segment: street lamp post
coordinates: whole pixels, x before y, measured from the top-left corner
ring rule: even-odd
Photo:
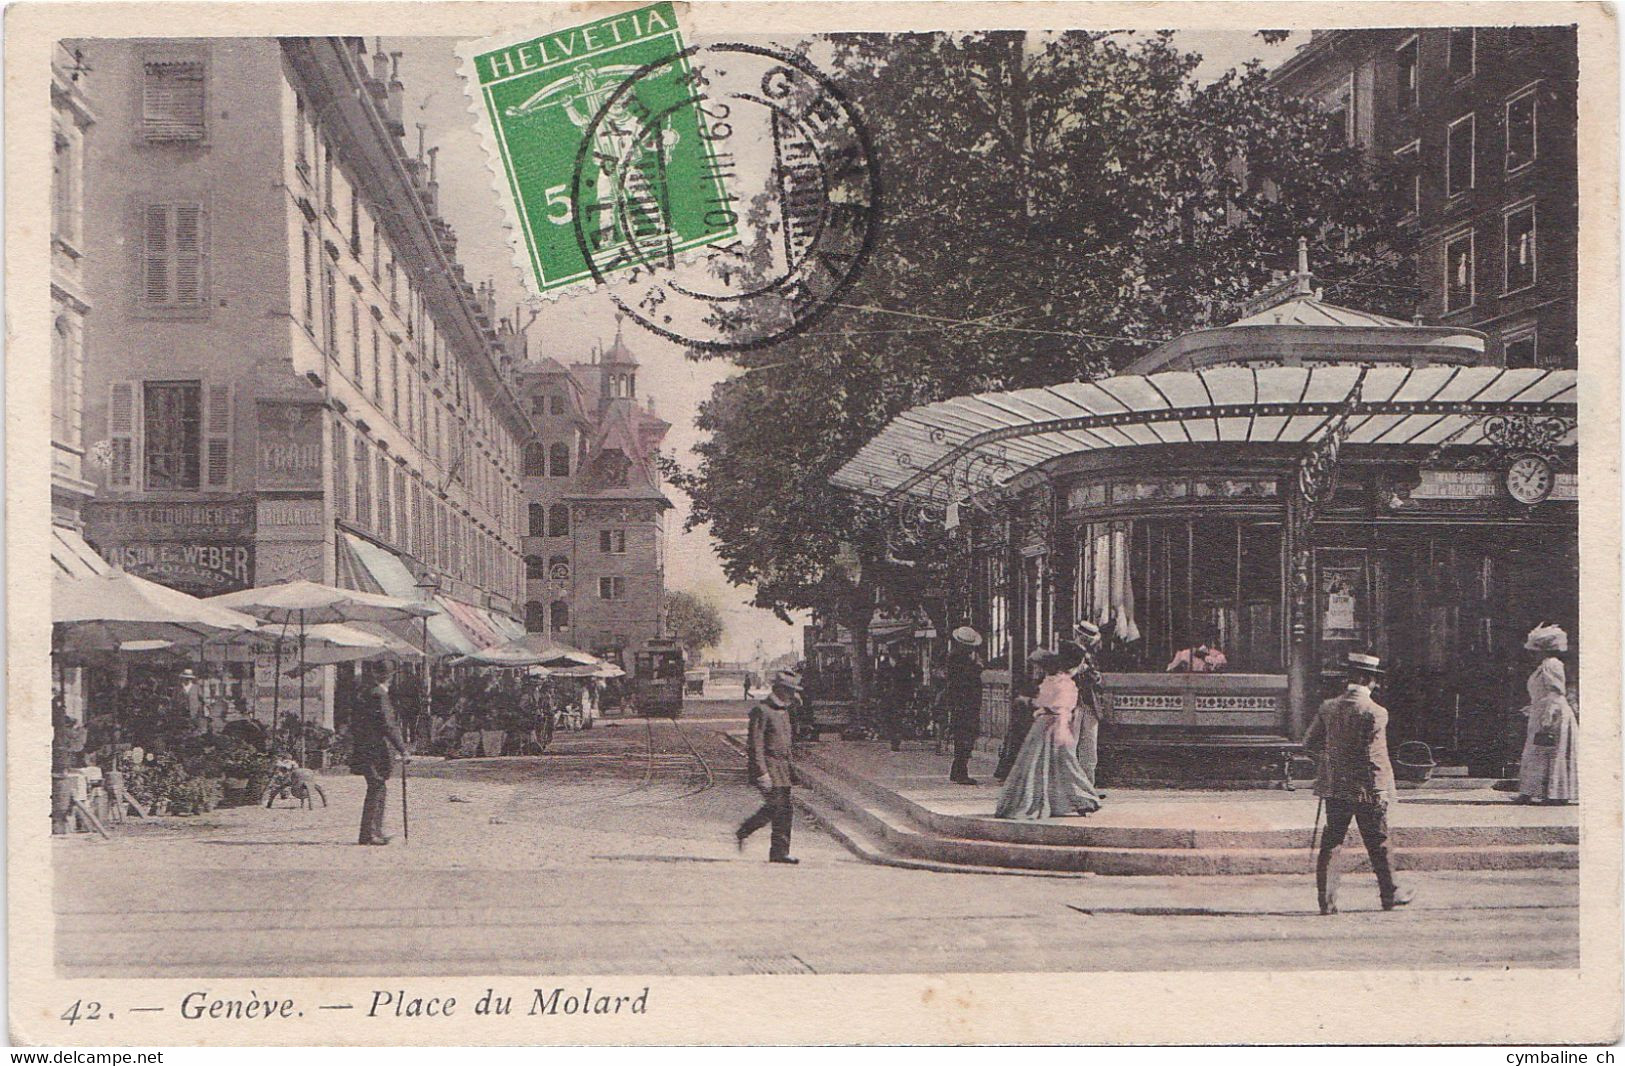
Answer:
[[[432,735],[433,723],[433,672],[429,643],[428,614],[422,617],[423,716]],[[425,603],[431,605],[438,590],[438,582],[432,573],[426,571],[413,586],[420,592]]]

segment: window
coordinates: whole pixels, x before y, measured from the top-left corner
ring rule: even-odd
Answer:
[[[1420,217],[1421,196],[1420,141],[1413,142],[1395,151],[1397,208],[1398,216],[1401,221]]]
[[[1009,654],[1009,611],[1006,561],[1002,553],[996,550],[994,554],[987,557],[981,570],[980,609],[979,614],[985,638],[985,653],[988,662],[996,662]]]
[[[1536,210],[1533,202],[1508,210],[1504,215],[1504,260],[1505,264],[1504,293],[1512,293],[1535,285],[1537,278],[1536,222]]]
[[[548,526],[547,535],[553,537],[565,537],[569,535],[570,529],[570,513],[568,505],[562,504],[554,504],[548,510]]]
[[[206,131],[205,88],[205,68],[202,60],[150,60],[145,62],[142,90],[142,135],[148,142],[197,142],[204,139]]]
[[[1472,76],[1475,68],[1476,32],[1473,28],[1454,28],[1449,31],[1448,46],[1448,66],[1451,82],[1459,81]]]
[[[305,103],[302,97],[295,94],[296,128],[296,144],[295,157],[296,169],[308,181],[310,174],[310,163],[307,153],[307,130],[309,126],[309,120]]]
[[[303,263],[302,288],[303,293],[302,306],[302,320],[307,331],[314,337],[316,328],[315,314],[316,288],[316,239],[310,228],[304,228],[302,232]]]
[[[1419,103],[1419,38],[1413,36],[1396,50],[1396,108],[1402,114],[1415,108]]]
[[[1451,123],[1447,132],[1446,159],[1446,186],[1447,196],[1454,197],[1473,188],[1475,183],[1475,116],[1467,115]]]
[[[570,472],[570,453],[568,445],[563,443],[553,443],[549,449],[549,455],[550,475],[554,477],[568,477]]]
[[[356,474],[355,481],[355,504],[354,513],[356,522],[365,527],[370,527],[372,523],[372,508],[371,465],[370,447],[362,437],[358,436],[355,441],[354,465]]]
[[[145,385],[143,406],[144,488],[150,491],[199,489],[202,484],[203,391],[200,382],[150,382]]]
[[[330,359],[336,362],[339,358],[338,349],[337,293],[335,272],[330,264],[324,261],[322,270],[323,276],[323,337],[324,347]]]
[[[529,477],[545,477],[547,473],[547,458],[546,447],[539,443],[527,444],[524,450],[523,467],[523,475]]]
[[[1527,368],[1539,366],[1537,330],[1533,325],[1515,333],[1509,334],[1503,342],[1505,365],[1509,368]]]
[[[1468,308],[1474,303],[1475,287],[1475,261],[1474,236],[1471,230],[1450,239],[1445,246],[1445,312],[1449,313]]]
[[[1190,660],[1180,653],[1204,643],[1223,651],[1228,671],[1278,673],[1283,667],[1281,526],[1275,524],[1211,516],[1195,521],[1180,519],[1089,523],[1080,530],[1077,544],[1075,601],[1080,617],[1100,624],[1107,641],[1107,668],[1161,673]]]
[[[531,601],[525,604],[525,628],[527,633],[540,633],[546,631],[545,607],[541,602]]]
[[[78,144],[74,135],[62,129],[54,131],[53,145],[52,204],[52,233],[55,238],[74,244],[79,236],[80,169]]]
[[[395,510],[397,526],[397,542],[405,551],[410,552],[413,548],[411,541],[412,527],[407,484],[407,476],[404,468],[397,466],[395,473]]]
[[[324,143],[322,147],[323,162],[322,197],[324,212],[331,219],[336,220],[336,207],[334,195],[334,161],[331,146]]]
[[[546,507],[539,503],[530,503],[528,507],[528,534],[534,536],[545,536]]]
[[[393,512],[391,489],[391,466],[388,456],[381,451],[376,459],[378,496],[377,505],[377,531],[384,540],[390,540],[393,536]]]
[[[352,296],[350,304],[350,327],[352,355],[352,376],[357,385],[361,384],[363,372],[359,305],[356,299]]]
[[[67,316],[59,316],[54,323],[52,337],[53,396],[52,401],[52,442],[77,446],[78,406],[74,383],[77,370],[72,326]]]
[[[401,419],[400,359],[398,346],[392,342],[390,350],[390,392],[391,414],[392,420],[399,425]]]
[[[599,598],[606,601],[617,601],[624,598],[625,590],[624,578],[616,576],[599,577]]]
[[[599,551],[604,554],[626,554],[626,536],[625,531],[620,529],[610,530],[600,530],[599,537]]]
[[[544,559],[539,556],[525,556],[526,580],[545,580],[547,576],[547,568]]]
[[[562,600],[554,600],[549,609],[552,632],[557,633],[569,632],[570,627],[570,612],[568,603]]]
[[[338,520],[348,520],[350,516],[350,486],[348,445],[349,433],[345,427],[335,422],[333,426],[333,492],[335,516]]]
[[[1534,161],[1537,155],[1537,95],[1533,87],[1510,99],[1505,106],[1506,143],[1505,168],[1508,173],[1521,169]]]
[[[378,329],[375,323],[371,329],[372,378],[371,385],[371,396],[375,405],[382,406],[382,367],[380,341]]]
[[[561,417],[567,414],[565,397],[560,393],[555,393],[550,396],[551,414],[556,417]]]
[[[350,237],[349,241],[351,254],[359,259],[362,245],[360,220],[361,216],[360,197],[357,189],[352,186],[350,193]]]
[[[148,308],[165,309],[185,309],[202,308],[205,303],[204,280],[204,211],[200,203],[160,203],[146,205],[143,214],[143,281],[142,304]]]

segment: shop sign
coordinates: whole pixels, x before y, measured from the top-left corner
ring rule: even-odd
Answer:
[[[257,526],[262,539],[307,540],[323,539],[326,520],[324,501],[321,496],[308,497],[267,497],[259,500]]]
[[[257,405],[257,443],[256,488],[275,490],[320,490],[323,482],[323,430],[322,407],[312,404],[269,401],[259,401]]]
[[[1073,510],[1103,506],[1106,501],[1106,486],[1104,482],[1081,483],[1072,486],[1067,495],[1067,510]]]
[[[219,541],[173,541],[145,542],[137,541],[114,544],[103,551],[109,563],[126,571],[170,587],[206,596],[252,587],[253,551],[251,545]]]
[[[233,498],[219,501],[91,501],[85,505],[86,534],[96,540],[188,540],[244,537],[253,533],[255,526],[255,507],[252,499]]]
[[[1443,500],[1493,498],[1500,493],[1500,477],[1496,471],[1423,469],[1420,482],[1409,494],[1413,500]]]

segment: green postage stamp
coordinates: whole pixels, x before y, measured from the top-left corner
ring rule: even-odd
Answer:
[[[500,190],[523,246],[519,251],[541,295],[584,283],[590,285],[641,266],[672,263],[680,253],[733,237],[738,220],[717,172],[715,151],[697,106],[694,79],[671,2],[663,2],[534,37],[483,41],[462,50],[464,75],[477,98],[475,113],[489,152],[500,162]]]

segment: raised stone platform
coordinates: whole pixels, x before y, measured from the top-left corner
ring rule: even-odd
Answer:
[[[798,748],[797,768],[805,787],[798,793],[808,811],[854,851],[874,861],[967,870],[990,868],[1077,874],[1228,874],[1305,872],[1313,867],[1309,849],[1318,803],[1310,791],[1203,791],[1168,789],[1110,788],[1104,808],[1090,816],[1015,823],[990,817],[998,792],[988,755],[975,756],[971,772],[983,783],[972,788],[947,782],[948,759],[917,743],[896,754],[883,742],[828,740]],[[1425,870],[1565,868],[1578,865],[1578,808],[1515,806],[1507,794],[1484,788],[1452,787],[1403,791],[1390,816],[1398,868]],[[1343,859],[1348,869],[1366,864],[1356,829],[1351,828]]]

